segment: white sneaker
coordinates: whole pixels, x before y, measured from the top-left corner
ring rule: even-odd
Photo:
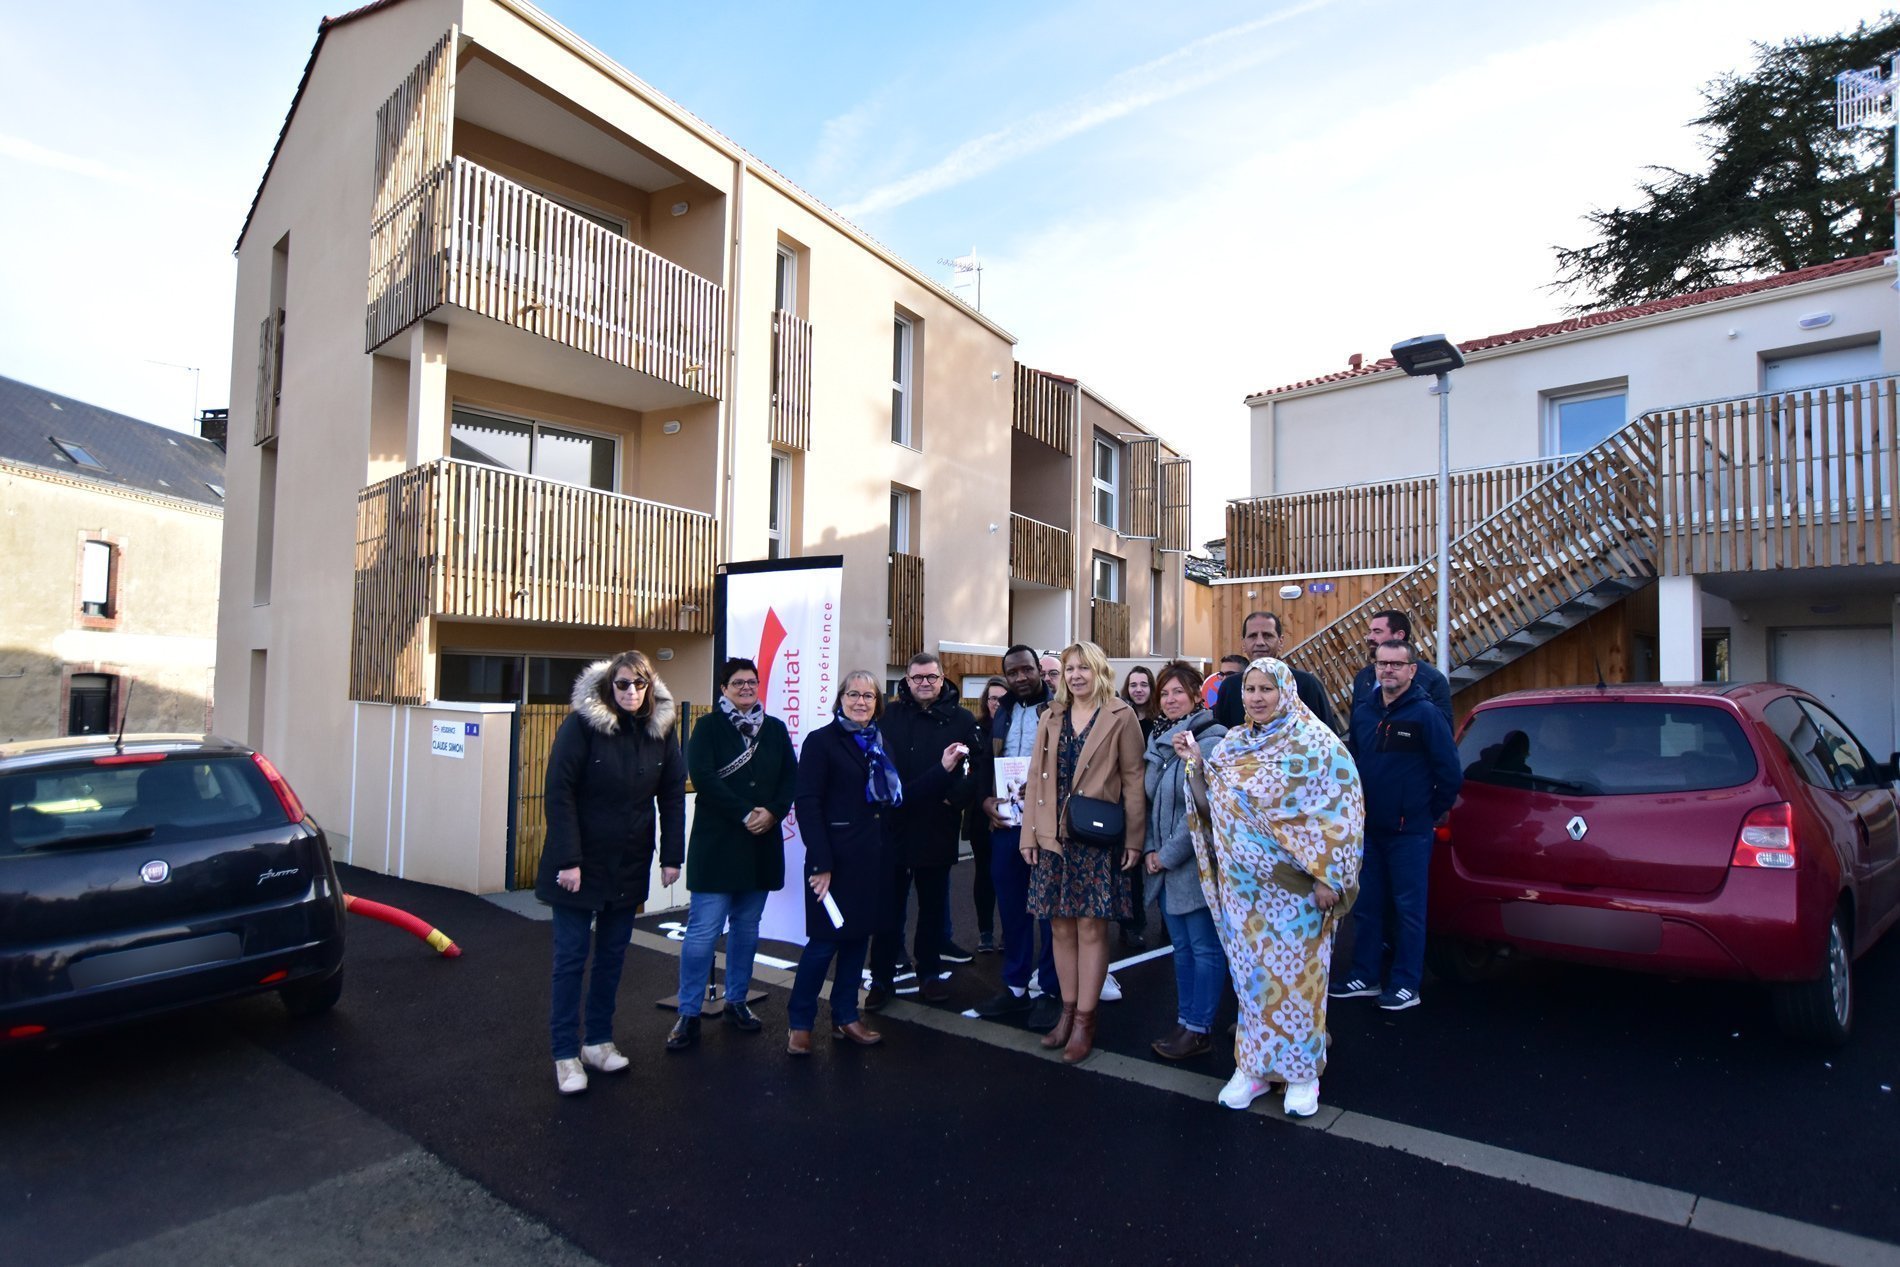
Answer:
[[[1288,1117],[1311,1117],[1317,1112],[1318,1104],[1319,1083],[1317,1079],[1288,1084],[1284,1098],[1283,1111]]]
[[[1269,1090],[1271,1083],[1265,1080],[1256,1079],[1242,1070],[1237,1070],[1233,1076],[1218,1095],[1218,1102],[1229,1109],[1245,1110],[1258,1098]]]
[[[570,1058],[555,1060],[555,1075],[559,1092],[564,1095],[570,1095],[585,1091],[588,1085],[588,1078],[580,1060]]]
[[[1105,977],[1099,996],[1100,1002],[1117,1002],[1122,1000],[1123,994],[1121,987],[1112,973]]]
[[[630,1065],[629,1059],[623,1055],[611,1041],[603,1044],[582,1046],[580,1059],[583,1064],[600,1072],[611,1073],[622,1071]]]

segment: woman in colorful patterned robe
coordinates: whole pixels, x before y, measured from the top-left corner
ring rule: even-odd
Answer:
[[[1176,738],[1193,793],[1190,823],[1201,883],[1230,966],[1239,1002],[1235,1075],[1218,1096],[1221,1105],[1242,1110],[1276,1083],[1286,1084],[1284,1111],[1291,1117],[1317,1112],[1319,1079],[1326,1062],[1326,1010],[1333,932],[1354,898],[1363,850],[1364,797],[1356,766],[1337,736],[1299,700],[1290,668],[1277,659],[1262,657],[1246,669],[1241,693],[1247,721],[1231,729],[1205,762],[1186,735]]]

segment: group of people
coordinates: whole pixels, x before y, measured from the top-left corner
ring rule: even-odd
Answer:
[[[750,660],[731,659],[718,669],[719,705],[696,724],[683,756],[673,728],[674,701],[640,652],[628,652],[583,673],[549,759],[546,841],[537,892],[555,913],[551,1037],[558,1089],[569,1094],[629,1063],[612,1042],[613,995],[657,840],[662,879],[671,884],[684,864],[692,901],[679,964],[679,1014],[665,1045],[676,1052],[696,1043],[718,935],[728,933],[724,1020],[745,1033],[762,1028],[746,997],[766,894],[786,883],[780,822],[794,809],[803,843],[806,940],[787,1009],[789,1055],[808,1056],[827,977],[833,1040],[874,1047],[884,1038],[864,1020],[895,992],[906,912],[915,891],[914,969],[921,998],[941,1003],[949,876],[965,834],[976,856],[979,948],[1001,950],[1003,989],[974,1010],[986,1018],[1021,1016],[1069,1064],[1089,1056],[1105,991],[1113,932],[1140,939],[1145,904],[1157,905],[1174,951],[1178,1024],[1152,1044],[1159,1056],[1180,1061],[1210,1052],[1216,1016],[1230,985],[1237,999],[1236,1072],[1218,1099],[1236,1109],[1281,1086],[1289,1115],[1313,1114],[1326,1061],[1328,997],[1375,995],[1392,1010],[1416,1005],[1423,950],[1423,887],[1433,825],[1456,794],[1460,773],[1428,671],[1383,612],[1343,743],[1319,682],[1277,658],[1283,626],[1273,613],[1253,613],[1242,627],[1249,663],[1212,693],[1189,665],[1131,669],[1120,689],[1102,648],[1084,640],[1053,656],[1011,646],[975,717],[961,705],[934,654],[914,656],[890,701],[873,673],[855,670],[840,683],[832,723],[810,733],[796,758],[784,725],[758,705],[759,673]],[[1355,952],[1345,984],[1329,988],[1333,932],[1353,912]],[[689,851],[685,844],[683,787],[689,771],[698,797]]]

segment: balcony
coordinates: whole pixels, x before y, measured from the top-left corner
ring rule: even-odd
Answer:
[[[383,480],[359,493],[351,698],[382,703],[422,703],[430,691],[422,675],[426,620],[431,616],[589,627],[711,633],[716,530],[712,515],[469,463],[444,459]]]
[[[474,162],[458,157],[433,166],[373,221],[365,348],[373,350],[443,305],[453,305],[714,400],[724,395],[727,296],[723,287]]]
[[[889,555],[887,609],[889,634],[888,663],[904,665],[911,657],[924,649],[924,561],[923,556],[894,552]]]
[[[1009,560],[1011,579],[1058,589],[1070,589],[1073,585],[1074,568],[1073,547],[1070,534],[1063,529],[1013,512],[1010,516]]]
[[[1128,605],[1095,597],[1091,602],[1092,611],[1091,622],[1092,639],[1110,658],[1124,658],[1130,655],[1130,611]]]
[[[811,444],[812,325],[788,312],[779,309],[773,313],[772,376],[773,389],[771,403],[770,436],[772,444],[809,451]]]

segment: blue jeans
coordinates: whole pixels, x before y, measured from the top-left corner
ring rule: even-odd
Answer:
[[[728,924],[725,990],[727,999],[745,1002],[752,976],[761,916],[767,899],[766,890],[732,893],[692,893],[679,967],[678,1014],[683,1017],[701,1016],[713,966],[717,940]]]
[[[1352,911],[1355,947],[1349,977],[1384,986],[1389,992],[1407,988],[1417,991],[1421,983],[1424,955],[1428,872],[1433,839],[1430,830],[1421,833],[1387,836],[1366,835],[1358,896]],[[1387,946],[1392,953],[1389,975],[1383,970]]]
[[[858,1020],[860,1015],[858,996],[863,967],[869,951],[869,936],[849,941],[808,940],[798,965],[787,1011],[788,1029],[809,1030],[813,1028],[817,1013],[819,995],[835,958],[836,967],[831,996],[831,1014],[834,1025],[843,1026]]]
[[[551,1051],[555,1060],[578,1058],[581,1044],[582,979],[591,955],[592,971],[587,975],[584,1023],[585,1044],[596,1045],[612,1041],[612,1024],[624,961],[637,912],[636,906],[608,907],[597,913],[583,909],[553,905],[553,964],[550,1015]]]
[[[1230,972],[1210,910],[1204,907],[1181,915],[1162,912],[1172,945],[1177,991],[1177,1020],[1188,1030],[1202,1034],[1210,1033]]]
[[[1027,898],[1031,870],[1019,853],[1020,828],[997,829],[992,836],[991,859],[998,914],[1004,939],[1003,981],[1017,990],[1026,987],[1034,970],[1045,994],[1059,999],[1060,987],[1055,968],[1052,931],[1048,921],[1037,921],[1028,913]]]

